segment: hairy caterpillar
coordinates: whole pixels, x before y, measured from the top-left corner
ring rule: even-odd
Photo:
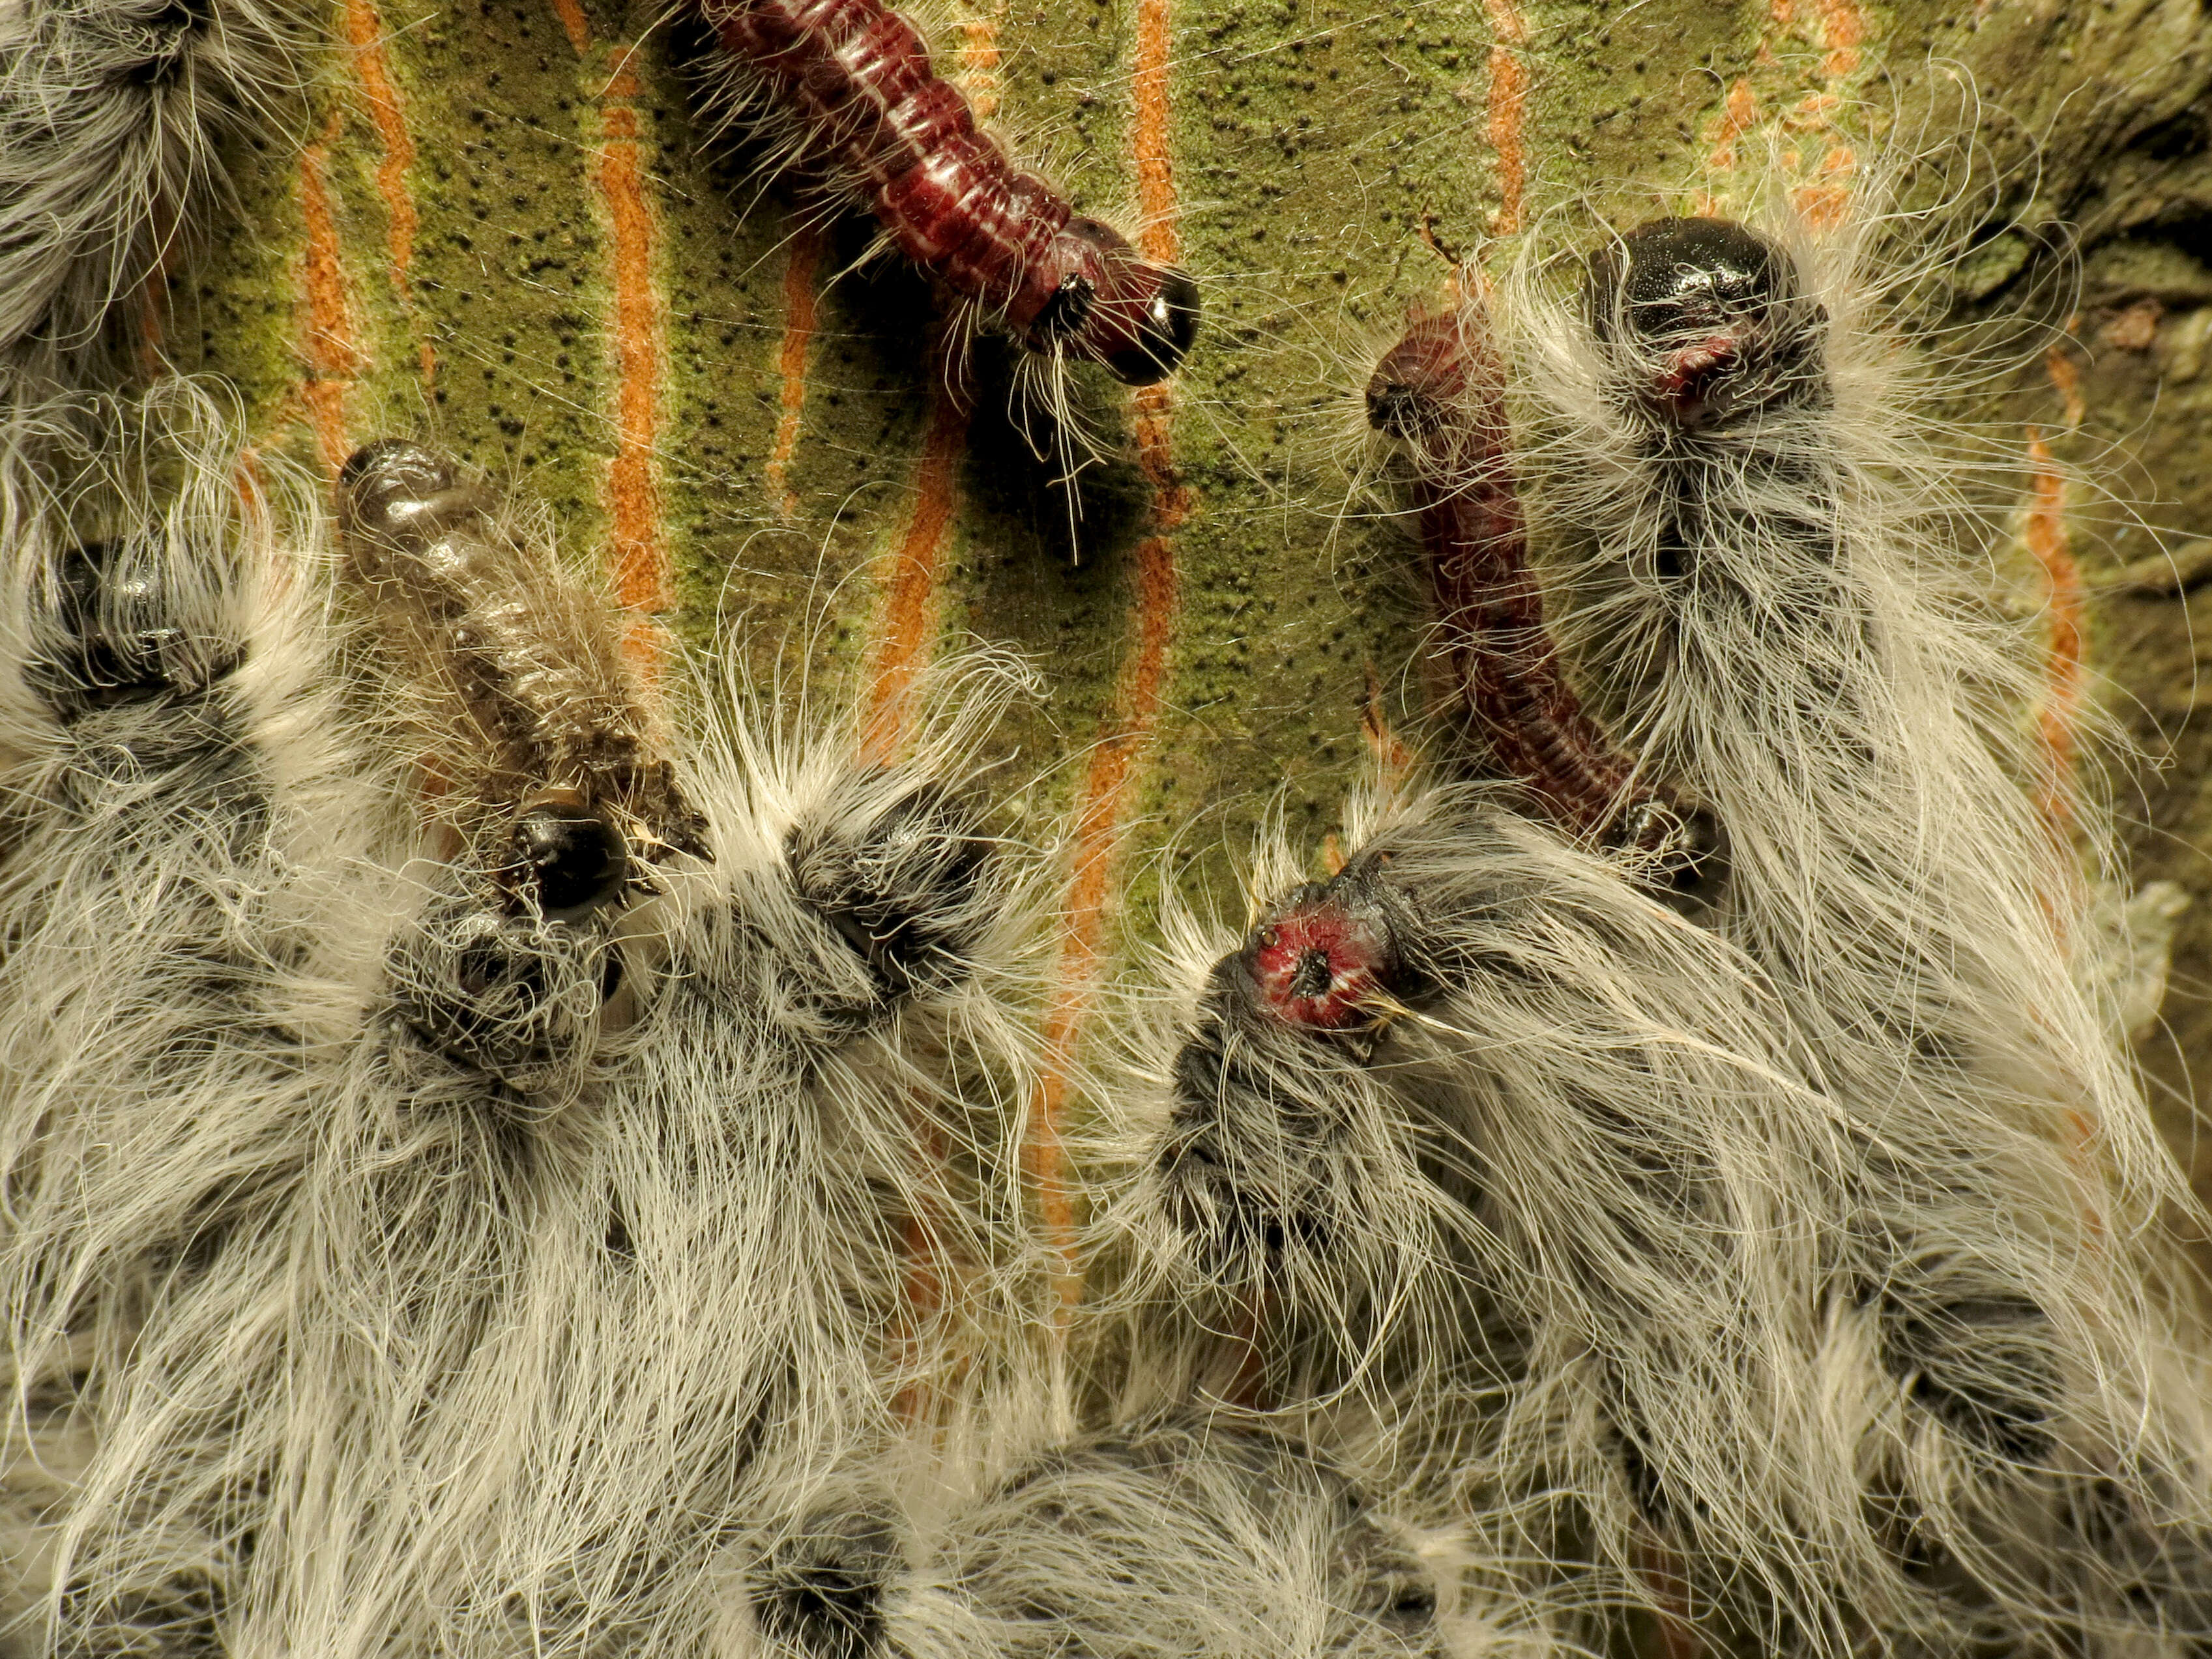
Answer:
[[[299,1062],[342,1014],[364,934],[337,875],[366,856],[375,812],[318,652],[324,619],[289,526],[313,523],[313,506],[242,453],[223,406],[196,386],[172,381],[134,402],[83,396],[15,407],[8,420],[0,515],[6,586],[0,596],[0,705],[5,705],[4,837],[0,839],[0,1167],[8,1222],[1,1264],[15,1424],[28,1434],[9,1474],[76,1470],[79,1494],[94,1490],[144,1330],[212,1269],[222,1238],[298,1178],[307,1091]],[[46,1605],[10,1625],[26,1650],[56,1614],[55,1642],[94,1651],[204,1652],[237,1568],[237,1536],[191,1486],[195,1459],[225,1456],[220,1426],[188,1413],[173,1427],[178,1458],[71,1516],[66,1490],[46,1494],[33,1528],[6,1540],[11,1565],[37,1562]],[[82,1550],[100,1555],[96,1591],[65,1565]]]
[[[1802,1286],[1820,1278],[1817,1176],[1838,1176],[1844,1161],[1827,1104],[1797,1078],[1771,1006],[1747,963],[1616,866],[1481,794],[1444,789],[1356,812],[1357,850],[1328,883],[1288,884],[1296,862],[1279,842],[1262,854],[1260,916],[1238,950],[1184,920],[1173,927],[1175,989],[1139,1060],[1156,1125],[1122,1213],[1181,1303],[1199,1299],[1200,1330],[1232,1329],[1238,1305],[1256,1310],[1259,1395],[1280,1409],[1341,1396],[1380,1424],[1418,1502],[1449,1501],[1495,1526],[1504,1558],[1585,1561],[1598,1601],[1635,1595],[1638,1557],[1655,1530],[1739,1568],[1732,1594],[1788,1607],[1820,1572],[1817,1557],[1792,1552],[1789,1529],[1817,1470],[1790,1459],[1816,1411],[1799,1373],[1817,1337]],[[1143,1336],[1159,1365],[1172,1319]],[[1206,1378],[1205,1339],[1189,1363]]]
[[[1432,562],[1487,556],[1505,591],[1474,599],[1515,625],[1456,642],[1474,715],[1501,761],[1571,827],[1586,830],[1637,811],[1654,785],[1710,809],[1728,856],[1711,920],[1775,993],[1759,1022],[1832,1113],[1838,1161],[1777,1144],[1784,1207],[1821,1242],[1767,1293],[1820,1309],[1814,1343],[1784,1362],[1825,1396],[1784,1457],[1807,1488],[1780,1510],[1787,1535],[1711,1552],[1704,1492],[1685,1529],[1679,1493],[1648,1517],[1711,1583],[1741,1572],[1743,1547],[1774,1558],[1775,1612],[1803,1643],[2133,1640],[2203,1625],[2207,1569],[2203,1428],[2182,1336],[2145,1282],[2159,1206],[2190,1210],[2095,1010],[2068,975],[2076,880],[2028,805],[1996,692],[2021,684],[1966,609],[1941,592],[1948,556],[1929,510],[1937,449],[1909,414],[1910,360],[1879,321],[1883,289],[1867,272],[1869,214],[1809,219],[1778,200],[1762,233],[1714,218],[1662,221],[1616,240],[1575,297],[1554,298],[1551,262],[1532,252],[1507,283],[1500,356],[1480,296],[1449,318],[1418,320],[1370,381],[1370,417],[1408,445]],[[1528,410],[1517,459],[1572,622],[1571,641],[1616,736],[1585,719],[1558,682],[1518,551],[1521,511],[1506,466],[1503,377]],[[1268,927],[1304,927],[1307,955],[1332,966],[1355,935],[1322,939],[1296,897],[1247,945],[1245,973],[1279,1021],[1314,1028],[1389,1018],[1391,999],[1346,981],[1339,1008],[1269,978]],[[1186,1093],[1225,1100],[1246,1079],[1177,1066]],[[1611,1227],[1602,1206],[1563,1217],[1559,1242]],[[1778,1421],[1723,1414],[1703,1427],[1757,1438]],[[1295,1091],[1277,1075],[1257,1091],[1287,1126]],[[1414,1148],[1445,1117],[1428,1103],[1405,1115]],[[1675,1455],[1714,1450],[1684,1423]],[[1304,1298],[1340,1317],[1344,1298]]]
[[[1006,1244],[1005,1139],[1020,1122],[1020,992],[1006,979],[1028,935],[1017,868],[983,834],[959,766],[1018,676],[986,659],[952,672],[958,707],[904,763],[858,763],[842,728],[803,744],[702,713],[696,737],[662,737],[621,656],[618,620],[504,505],[416,445],[386,442],[358,454],[346,473],[341,592],[364,617],[346,703],[373,731],[337,811],[312,815],[367,840],[270,872],[264,896],[340,958],[323,978],[264,959],[217,1030],[246,1054],[204,1082],[157,1041],[144,1094],[103,1101],[127,1158],[82,1155],[45,1216],[11,1214],[8,1261],[22,1375],[91,1314],[118,1328],[83,1392],[97,1443],[57,1525],[46,1615],[57,1639],[95,1644],[139,1603],[147,1576],[187,1559],[210,1583],[200,1621],[162,1650],[387,1651],[396,1644],[574,1651],[616,1630],[642,1652],[683,1642],[706,1611],[700,1583],[728,1528],[886,1432],[898,1397],[939,1372],[954,1326],[1006,1327],[1021,1254]],[[208,861],[236,883],[219,759],[276,775],[276,803],[245,824],[303,811],[279,745],[186,730],[175,793],[148,810],[168,840],[142,836],[131,873],[168,889]],[[266,548],[253,568],[309,618],[278,645],[225,653],[236,674],[300,673],[340,660],[339,639],[314,619],[319,570]],[[177,602],[255,550],[218,533],[175,548],[172,586],[97,592],[100,608],[164,641],[194,620]],[[53,1159],[51,1061],[0,1098],[18,1164]],[[184,1019],[202,944],[152,944],[129,996]],[[157,1285],[126,1309],[102,1280],[154,1248],[137,1216],[163,1205],[180,1212]],[[320,691],[303,697],[278,735],[337,752],[338,710]],[[86,972],[32,934],[17,944],[18,969],[83,990]],[[37,583],[64,534],[14,541]]]
[[[1099,362],[1122,383],[1146,386],[1173,374],[1193,342],[1200,310],[1196,286],[1182,271],[1142,258],[1118,230],[1074,211],[1066,198],[1038,175],[1018,166],[991,134],[978,128],[964,93],[937,74],[922,37],[902,15],[877,0],[701,0],[700,12],[720,50],[703,67],[716,100],[735,115],[761,123],[799,168],[831,184],[876,218],[888,243],[932,276],[963,307],[963,329],[988,324],[1048,363],[1066,357]]]
[[[158,276],[171,246],[185,232],[191,207],[216,185],[216,146],[224,134],[266,118],[297,78],[298,25],[285,8],[265,0],[39,0],[0,10],[0,369],[41,380],[77,379],[105,342],[109,313],[133,290]]]
[[[1899,1148],[1793,1073],[1789,1022],[1751,964],[1606,864],[1497,809],[1455,810],[1447,794],[1384,817],[1337,877],[1278,896],[1236,953],[1188,932],[1181,941],[1182,993],[1146,1070],[1166,1124],[1146,1151],[1154,1172],[1128,1201],[1201,1332],[1229,1330],[1255,1307],[1261,1392],[1284,1409],[1349,1389],[1395,1431],[1414,1493],[1449,1490],[1511,1559],[1591,1557],[1596,1600],[1633,1597],[1655,1544],[1666,1552],[1668,1615],[1814,1652],[1911,1639],[1944,1651],[1980,1632],[2187,1627],[2200,1616],[2205,1559],[2191,1379],[2120,1262],[2037,1256],[2026,1223],[2080,1197],[2075,1183],[2037,1190],[2008,1170],[2009,1207],[1944,1233],[1929,1183],[1948,1177],[1970,1200],[1990,1150],[1950,1139]],[[1147,1364],[1162,1367],[1173,1321],[1152,1320]],[[2148,1397],[2160,1402],[2147,1424],[2118,1413]],[[1201,1339],[1190,1370],[1214,1377]]]
[[[1206,1659],[1219,1655],[1501,1657],[1559,1651],[1535,1606],[1498,1598],[1445,1547],[1426,1552],[1370,1505],[1346,1474],[1308,1447],[1232,1419],[1180,1416],[1048,1447],[981,1488],[876,1477],[816,1508],[752,1568],[747,1587],[763,1652],[804,1659],[859,1659],[882,1653],[925,1659],[1111,1652]]]
[[[1911,356],[1884,324],[1869,182],[1848,213],[1809,215],[1778,198],[1756,227],[1709,217],[1662,220],[1615,240],[1571,300],[1547,298],[1531,269],[1515,283],[1534,427],[1533,486],[1557,538],[1579,658],[1629,745],[1711,806],[1729,845],[1728,893],[1717,924],[1771,976],[1821,1085],[1864,1134],[1845,1268],[1859,1283],[1831,1340],[1858,1347],[1905,1396],[1871,1409],[1858,1450],[1868,1486],[1893,1489],[1916,1549],[1954,1555],[1999,1626],[2201,1630],[2207,1616],[2207,1451],[2194,1382],[2169,1374],[2175,1337],[2140,1286],[2160,1209],[2191,1210],[2075,963],[2086,933],[2073,848],[2039,817],[2021,781],[2037,775],[1994,691],[2022,685],[1980,620],[1950,592],[1939,437],[1913,414]]]

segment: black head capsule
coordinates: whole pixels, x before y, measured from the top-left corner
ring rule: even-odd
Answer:
[[[1201,309],[1198,285],[1185,272],[1172,267],[1154,267],[1155,291],[1139,307],[1134,343],[1104,357],[1105,368],[1121,382],[1135,387],[1154,384],[1176,371],[1195,339]]]
[[[1388,437],[1415,443],[1448,432],[1468,393],[1468,355],[1457,318],[1446,314],[1416,318],[1401,337],[1377,361],[1364,392],[1365,411],[1370,428]]]
[[[1711,428],[1761,409],[1824,397],[1826,383],[1817,357],[1826,312],[1800,294],[1794,263],[1782,249],[1738,222],[1709,216],[1655,221],[1629,233],[1593,262],[1584,295],[1591,327],[1631,371],[1640,401],[1685,431]]]
[[[786,848],[794,885],[801,897],[863,961],[878,993],[886,999],[950,987],[965,976],[993,915],[988,875],[993,863],[992,842],[978,830],[974,802],[933,781],[914,787],[860,824],[811,821],[793,827]]]
[[[143,32],[143,41],[131,62],[115,75],[116,84],[151,89],[168,87],[183,78],[195,37],[208,32],[215,20],[212,0],[164,0],[137,24]]]
[[[880,1646],[884,1634],[883,1601],[891,1581],[904,1564],[896,1522],[887,1510],[864,1505],[848,1512],[824,1511],[811,1518],[794,1536],[784,1541],[757,1571],[750,1593],[755,1613],[763,1633],[811,1659],[863,1659]]]
[[[512,830],[515,860],[509,872],[509,886],[519,900],[551,918],[574,918],[590,913],[615,899],[630,878],[630,861],[623,836],[606,818],[572,790],[551,790],[526,801],[518,811]]]
[[[1068,273],[1024,334],[1032,349],[1062,349],[1099,362],[1120,381],[1134,387],[1154,384],[1176,371],[1195,339],[1201,308],[1197,284],[1182,270],[1144,259],[1118,231],[1097,221],[1078,216],[1066,221],[1055,248]]]

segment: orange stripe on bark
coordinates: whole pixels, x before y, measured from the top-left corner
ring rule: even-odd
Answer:
[[[1867,32],[1866,17],[1855,0],[1818,0],[1823,45],[1827,50],[1822,64],[1822,73],[1831,80],[1842,79],[1856,72],[1861,64]]]
[[[1732,171],[1737,164],[1737,143],[1758,120],[1758,100],[1749,78],[1741,77],[1729,87],[1722,112],[1713,126],[1709,162],[1716,171]]]
[[[552,0],[554,10],[577,54],[580,57],[589,51],[592,42],[592,34],[588,21],[577,0]]]
[[[645,194],[637,110],[625,103],[610,102],[601,112],[602,143],[595,176],[612,228],[617,373],[616,451],[609,480],[612,553],[617,592],[624,605],[649,612],[665,609],[671,599],[669,560],[662,529],[656,457],[663,347],[663,307],[653,272],[657,230]],[[626,67],[615,76],[606,92],[610,99],[635,99],[640,88]]]
[[[375,172],[376,188],[386,208],[388,249],[392,281],[405,294],[418,220],[406,178],[415,159],[415,149],[384,47],[382,21],[371,0],[345,0],[345,27],[363,95],[384,153]]]
[[[2041,693],[2035,715],[2035,736],[2039,763],[2033,799],[2039,815],[2061,851],[2071,848],[2076,824],[2075,794],[2081,716],[2086,693],[2086,599],[2066,520],[2067,483],[2039,428],[2030,428],[2028,446],[2032,487],[2022,539],[2044,576],[2050,627],[2045,647]],[[2085,1170],[2084,1216],[2094,1237],[2100,1241],[2106,1231],[2094,1171],[2087,1167],[2096,1128],[2090,1115],[2077,1106],[2062,1111],[2070,1148]],[[2054,347],[2046,357],[2047,368],[2068,404],[2069,425],[2080,419],[2081,402],[2074,365],[2061,347]],[[2043,894],[2043,905],[2063,945],[2080,910],[2078,895]]]
[[[1372,660],[1364,664],[1364,690],[1361,721],[1363,737],[1376,758],[1383,787],[1394,791],[1412,771],[1414,763],[1412,753],[1394,730],[1383,708],[1382,686]]]
[[[1792,192],[1792,204],[1809,224],[1822,230],[1839,227],[1849,212],[1852,198],[1851,179],[1856,170],[1856,153],[1850,146],[1838,144],[1829,149],[1821,160],[1819,181],[1799,187]]]
[[[1180,259],[1180,239],[1176,218],[1177,204],[1170,142],[1170,105],[1168,78],[1172,47],[1170,0],[1139,0],[1133,83],[1133,111],[1132,141],[1139,206],[1145,222],[1139,238],[1141,252],[1152,261],[1168,264]]]
[[[1080,799],[1073,870],[1063,907],[1064,929],[1046,1021],[1044,1057],[1024,1151],[1048,1247],[1059,1259],[1055,1285],[1063,1316],[1079,1302],[1083,1286],[1076,1251],[1073,1195],[1066,1165],[1066,1101],[1099,966],[1112,861],[1133,761],[1150,738],[1158,711],[1176,612],[1179,579],[1172,536],[1190,513],[1191,496],[1176,469],[1171,444],[1173,402],[1167,386],[1152,385],[1135,393],[1135,424],[1140,464],[1153,488],[1152,532],[1135,548],[1135,646],[1117,690],[1116,708],[1092,751]],[[1181,253],[1172,155],[1169,70],[1172,46],[1170,0],[1139,0],[1131,135],[1143,226],[1139,240],[1144,256],[1158,263],[1175,263]]]
[[[1509,235],[1519,228],[1525,179],[1525,157],[1522,135],[1526,109],[1527,70],[1516,52],[1501,45],[1491,48],[1487,137],[1497,159],[1500,204],[1492,222],[1494,233]]]
[[[997,20],[1005,14],[1006,0],[1001,0],[989,15],[972,15],[962,20],[961,73],[976,120],[988,121],[995,115],[1000,102],[997,72],[1001,56],[997,39]]]
[[[1528,39],[1525,21],[1511,0],[1486,0],[1494,41],[1489,54],[1490,85],[1487,103],[1487,137],[1497,160],[1500,205],[1492,222],[1494,234],[1510,234],[1520,228],[1526,168],[1524,135],[1528,75],[1522,54]]]
[[[947,354],[957,349],[943,336],[932,353],[933,367],[931,416],[917,471],[915,503],[901,540],[881,614],[868,688],[862,752],[872,761],[887,763],[896,756],[910,726],[910,692],[931,647],[944,555],[957,509],[957,467],[965,445],[969,420],[967,408],[951,383]]]
[[[777,360],[780,381],[780,410],[771,452],[764,470],[779,514],[787,520],[797,516],[798,501],[787,481],[801,428],[806,391],[805,374],[809,349],[817,319],[816,280],[823,249],[823,235],[812,224],[801,224],[794,229],[787,243],[787,260],[782,284],[785,319]]]
[[[330,146],[342,123],[335,116],[323,135],[303,150],[301,165],[301,203],[305,233],[302,273],[306,315],[304,349],[307,369],[301,391],[323,463],[334,477],[351,451],[343,405],[362,363],[340,256],[339,240],[327,179]]]
[[[1032,1118],[1028,1160],[1048,1247],[1060,1257],[1057,1286],[1063,1311],[1079,1303],[1083,1287],[1074,1248],[1073,1196],[1065,1166],[1066,1100],[1099,964],[1112,859],[1133,759],[1150,738],[1158,711],[1177,608],[1179,576],[1171,533],[1189,516],[1192,498],[1175,468],[1170,444],[1172,402],[1164,386],[1154,386],[1135,394],[1139,461],[1154,487],[1154,532],[1136,548],[1135,644],[1107,732],[1094,748],[1085,781],[1077,828],[1074,869],[1064,905],[1065,929],[1047,1021],[1045,1060]]]
[[[2079,427],[2086,413],[2086,404],[2080,388],[2079,368],[2064,343],[2051,346],[2045,356],[2046,373],[2061,398],[2066,428],[2070,431]],[[2065,332],[2071,337],[2080,320],[2078,314],[2069,318],[2065,326]]]

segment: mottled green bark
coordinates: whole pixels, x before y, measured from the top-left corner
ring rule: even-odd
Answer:
[[[1956,108],[1948,61],[1982,89],[1981,138],[2014,180],[1960,291],[1985,311],[2024,291],[2045,227],[2081,228],[2078,431],[2040,362],[2024,366],[2012,406],[2140,508],[2138,526],[2078,495],[2073,542],[2091,585],[2158,552],[2150,526],[2189,537],[2208,523],[2212,277],[2212,27],[2192,0],[1925,0],[1865,10],[1852,0],[1543,1],[1516,19],[1506,0],[1173,0],[1169,132],[1184,260],[1206,285],[1206,328],[1175,392],[1170,441],[1192,508],[1172,538],[1176,583],[1159,711],[1121,799],[1109,929],[1142,929],[1163,866],[1144,855],[1164,842],[1235,848],[1279,792],[1291,826],[1320,842],[1364,758],[1370,685],[1393,727],[1415,732],[1429,691],[1413,648],[1422,603],[1398,526],[1340,514],[1346,486],[1331,453],[1373,343],[1447,276],[1436,246],[1465,251],[1493,228],[1510,182],[1492,141],[1513,134],[1492,66],[1525,70],[1525,190],[1531,211],[1576,198],[1624,218],[1698,173],[1736,111],[1819,148]],[[855,670],[874,650],[890,560],[908,531],[931,398],[929,291],[842,230],[828,248],[786,515],[765,475],[778,424],[793,199],[694,112],[666,32],[600,0],[563,19],[551,0],[380,0],[380,49],[415,154],[394,166],[363,57],[334,46],[313,95],[307,162],[279,139],[236,149],[238,199],[177,281],[170,351],[238,380],[270,442],[315,462],[313,381],[336,381],[345,440],[420,432],[543,496],[575,547],[605,544],[620,418],[616,231],[604,169],[611,127],[634,110],[661,311],[653,416],[659,532],[676,563],[674,622],[690,638],[735,644],[754,665]],[[1079,521],[1006,416],[1006,354],[986,342],[966,380],[972,413],[939,599],[943,629],[1009,641],[1040,656],[1050,695],[1017,723],[1037,814],[1065,811],[1085,788],[1085,755],[1118,720],[1137,631],[1137,550],[1154,509],[1125,393],[1085,380],[1104,460],[1082,474]],[[2196,718],[2197,640],[2212,637],[2212,585],[2160,593],[2141,583],[2095,599],[2091,653],[2120,719],[2165,765],[2124,783],[2135,875],[2208,888],[2212,722]],[[1132,106],[1139,0],[1000,5],[933,19],[941,50],[992,37],[1000,112],[1095,212],[1135,201]],[[2212,1082],[2212,902],[2183,918],[2164,1034],[2146,1041],[2149,1067],[2177,1096]],[[345,340],[317,339],[309,244],[318,165],[330,203]],[[394,203],[419,216],[404,278],[393,272]],[[1228,894],[1226,853],[1213,852],[1185,878]],[[1979,485],[1994,500],[2026,492],[2025,476]]]

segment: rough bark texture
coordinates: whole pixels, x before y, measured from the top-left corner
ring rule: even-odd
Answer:
[[[2134,878],[2212,887],[2212,720],[2193,714],[2212,612],[2212,23],[2196,0],[1434,0],[1376,6],[1361,0],[984,0],[927,18],[939,53],[1093,212],[1148,222],[1146,252],[1180,258],[1206,285],[1205,331],[1178,380],[1132,398],[1098,377],[1084,381],[1105,460],[1084,471],[1075,507],[1008,418],[1005,350],[986,342],[951,394],[932,363],[933,296],[850,228],[815,235],[750,151],[695,113],[670,28],[612,0],[341,0],[302,131],[234,150],[236,195],[174,275],[165,350],[239,382],[268,441],[326,468],[368,437],[413,434],[521,482],[553,506],[571,548],[602,550],[631,599],[691,639],[733,642],[757,668],[840,672],[896,721],[904,676],[942,641],[965,633],[1016,642],[1042,659],[1051,693],[1015,733],[1036,819],[1079,808],[1057,1036],[1082,1040],[1085,986],[1146,919],[1166,868],[1235,903],[1227,853],[1275,799],[1318,848],[1370,745],[1418,730],[1427,697],[1415,555],[1398,524],[1341,514],[1346,484],[1332,457],[1372,347],[1449,276],[1443,258],[1573,196],[1625,222],[1755,134],[1779,131],[1815,159],[1958,109],[1952,65],[1982,92],[1979,136],[2010,184],[1954,287],[1963,308],[2002,308],[2034,283],[2050,225],[2079,227],[2083,289],[2070,344],[2023,368],[2006,405],[2141,507],[2139,526],[2028,465],[1978,487],[2021,512],[2009,601],[2050,617],[2063,681],[2070,591],[2082,595],[2093,689],[2159,764],[2124,780]],[[2173,1109],[2212,1082],[2212,901],[2180,916],[2172,984],[2142,1051]],[[1200,854],[1188,866],[1150,856],[1170,842]]]

